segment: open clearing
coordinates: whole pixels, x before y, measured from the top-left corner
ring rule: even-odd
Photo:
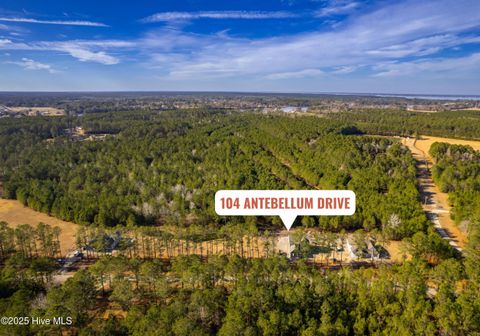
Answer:
[[[480,141],[468,140],[455,139],[429,136],[421,136],[421,138],[416,141],[415,146],[426,154],[429,159],[432,160],[428,153],[432,144],[435,142],[442,142],[451,144],[462,145],[468,145],[476,150],[480,150]]]
[[[9,111],[13,113],[22,113],[31,116],[41,115],[44,116],[61,116],[65,115],[65,111],[62,109],[51,107],[11,107],[10,106]]]
[[[13,200],[0,199],[0,221],[5,221],[12,227],[16,227],[22,224],[29,224],[35,227],[40,221],[53,227],[57,226],[61,229],[60,242],[61,254],[64,255],[76,248],[75,241],[75,236],[79,225],[71,222],[67,222],[36,211],[22,205],[19,201]]]

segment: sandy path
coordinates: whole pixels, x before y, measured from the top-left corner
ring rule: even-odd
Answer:
[[[402,143],[408,147],[416,161],[417,169],[417,177],[420,187],[420,191],[422,198],[422,206],[428,217],[433,222],[435,227],[442,237],[447,240],[455,248],[460,251],[464,248],[467,240],[466,234],[460,230],[458,226],[453,221],[450,216],[450,207],[448,201],[448,194],[441,192],[432,179],[430,167],[433,165],[432,158],[427,154],[430,147],[434,142],[439,141],[455,144],[462,144],[472,142],[470,141],[443,138],[427,137],[422,137],[421,141],[410,138],[403,138]]]
[[[79,225],[61,220],[36,211],[22,205],[19,201],[0,199],[0,221],[5,221],[12,227],[16,227],[22,224],[28,224],[35,226],[40,222],[51,225],[52,227],[57,226],[61,228],[60,241],[61,254],[64,255],[70,251],[74,250],[76,248],[75,241],[75,236]]]

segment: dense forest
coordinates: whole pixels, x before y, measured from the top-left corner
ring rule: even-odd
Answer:
[[[480,219],[480,152],[475,150],[469,146],[459,145],[454,145],[438,142],[431,145],[430,154],[434,159],[435,163],[432,174],[435,181],[442,191],[449,194],[449,200],[453,207],[452,213],[452,217],[457,223],[464,222],[468,224],[476,219]]]
[[[62,285],[51,286],[52,268],[41,258],[25,258],[23,254],[15,254],[8,258],[0,271],[0,311],[3,316],[22,316],[47,318],[60,317],[66,322],[71,318],[71,325],[16,325],[5,323],[0,327],[0,335],[57,335],[64,331],[80,335],[259,335],[473,335],[480,333],[480,303],[478,295],[480,288],[478,268],[474,263],[480,257],[478,251],[468,255],[465,268],[459,260],[447,259],[433,267],[419,257],[399,265],[354,270],[346,267],[340,271],[320,270],[307,264],[302,259],[292,263],[282,256],[259,259],[244,259],[237,256],[214,256],[203,260],[196,255],[176,257],[167,262],[156,259],[150,260],[105,256],[87,269],[80,270]]]
[[[331,119],[354,123],[359,129],[368,134],[385,135],[401,135],[406,136],[427,135],[443,137],[463,138],[472,139],[480,139],[480,111],[468,111],[426,112],[413,112],[398,110],[361,109],[347,112],[325,114],[326,117]]]
[[[293,117],[222,111],[196,110],[195,111],[133,112],[88,115],[81,118],[23,119],[28,127],[10,125],[10,120],[0,120],[1,154],[4,158],[3,173],[3,192],[5,197],[16,198],[33,209],[51,214],[62,219],[82,224],[95,224],[100,226],[170,224],[183,226],[190,223],[223,225],[227,220],[214,214],[213,195],[219,189],[300,189],[306,188],[349,189],[356,191],[358,207],[355,216],[345,218],[331,217],[298,219],[308,226],[316,226],[335,231],[357,229],[384,229],[391,238],[399,239],[427,229],[427,221],[418,201],[419,195],[416,188],[414,161],[406,148],[389,139],[354,135],[360,133],[353,125],[316,117]],[[82,127],[87,134],[104,134],[104,138],[95,140],[74,137],[64,130],[65,125]],[[281,225],[278,218],[259,219],[259,225]],[[245,218],[228,218],[229,222],[245,222]],[[392,226],[391,218],[399,218],[399,222]]]
[[[223,232],[228,242],[229,254],[216,254],[202,253],[193,239],[206,239],[214,230],[189,231],[191,254],[174,256],[175,250],[189,249],[188,244],[181,247],[178,242],[186,237],[175,237],[164,232],[160,238],[150,227],[143,238],[136,236],[133,255],[128,251],[119,255],[87,253],[88,268],[82,267],[62,284],[55,284],[63,273],[58,273],[59,265],[53,257],[57,252],[59,230],[40,223],[36,228],[24,225],[12,230],[7,223],[0,223],[1,258],[0,281],[0,315],[10,317],[28,317],[23,323],[6,320],[0,326],[0,335],[55,335],[67,332],[76,335],[292,335],[362,335],[366,334],[407,335],[472,335],[480,332],[480,278],[477,263],[480,257],[477,237],[468,248],[465,263],[454,259],[447,253],[438,254],[435,263],[429,263],[438,243],[448,244],[438,236],[435,245],[427,244],[417,232],[405,246],[412,259],[400,265],[383,265],[357,269],[346,266],[338,269],[309,264],[306,255],[292,261],[277,253],[267,253],[261,258],[239,247],[237,239],[245,233],[234,228]],[[169,258],[152,257],[147,251],[153,235],[166,243],[165,248],[174,251]],[[100,228],[86,227],[77,234],[78,245],[93,241],[82,237],[92,235],[103,236],[105,231]],[[33,318],[51,319],[62,318],[64,325],[31,323]],[[101,240],[96,238],[97,251],[101,249]]]

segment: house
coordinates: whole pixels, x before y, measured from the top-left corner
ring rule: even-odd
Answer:
[[[368,259],[379,259],[382,257],[380,253],[375,246],[372,239],[368,238],[365,239],[365,245],[360,249],[351,237],[346,238],[346,249],[351,259],[363,258]]]
[[[285,106],[281,108],[281,111],[285,113],[292,113],[297,111],[297,107],[291,106]]]
[[[346,249],[351,259],[354,259],[362,257],[359,253],[357,245],[354,243],[351,237],[348,237],[346,240]]]
[[[374,244],[372,240],[367,238],[367,258],[374,259],[379,259],[381,258],[380,254]]]
[[[292,258],[292,254],[295,249],[295,245],[291,243],[290,236],[289,235],[285,236],[280,236],[277,241],[275,247],[279,252],[287,254],[287,258],[291,259]]]

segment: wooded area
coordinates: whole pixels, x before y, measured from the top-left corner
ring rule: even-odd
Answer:
[[[398,110],[388,110],[362,109],[358,110],[338,113],[329,113],[325,115],[327,118],[347,122],[352,122],[361,130],[369,134],[399,136],[409,136],[426,135],[464,139],[480,139],[480,111],[473,110],[457,111],[435,112],[414,112]]]
[[[430,150],[430,155],[434,158],[435,162],[433,170],[433,178],[442,191],[449,194],[449,200],[453,206],[452,217],[457,223],[464,221],[470,223],[475,219],[480,219],[480,181],[480,152],[474,150],[469,146],[457,145],[453,145],[438,142],[433,144]]]
[[[88,114],[82,117],[0,119],[0,172],[4,196],[17,199],[29,207],[83,225],[77,236],[77,254],[84,254],[85,263],[77,267],[75,275],[61,284],[54,281],[65,270],[58,258],[58,229],[47,225],[10,227],[0,222],[0,313],[4,316],[72,317],[73,326],[43,325],[0,325],[0,335],[56,335],[66,331],[80,335],[365,335],[474,335],[480,333],[480,238],[478,204],[480,158],[470,147],[434,144],[431,154],[435,159],[434,178],[443,190],[450,193],[456,221],[469,223],[469,241],[463,260],[432,227],[420,205],[414,161],[409,151],[396,140],[362,133],[413,134],[432,124],[432,134],[445,132],[444,117],[454,122],[447,133],[467,129],[466,121],[438,113],[433,121],[416,117],[398,127],[395,115],[367,116],[375,121],[368,126],[365,122],[345,114],[319,117],[205,110],[147,112],[141,111]],[[357,213],[351,217],[299,217],[292,239],[297,252],[293,260],[274,250],[275,232],[282,227],[277,217],[219,217],[214,213],[213,196],[218,189],[351,189],[357,193]],[[334,268],[326,256],[349,233],[360,246],[370,236],[380,245],[391,239],[401,239],[410,258],[399,264],[372,262],[359,269],[337,261]],[[325,252],[324,263],[310,263],[311,247],[306,241],[306,229],[312,229]],[[464,135],[475,137],[479,128],[473,120],[473,131]],[[102,138],[90,138],[93,133]]]
[[[2,155],[6,157],[3,174],[5,196],[17,199],[33,209],[51,214],[64,220],[106,226],[168,224],[183,226],[189,223],[223,225],[228,220],[214,214],[213,195],[219,189],[350,189],[356,192],[358,207],[353,217],[326,217],[316,220],[309,218],[302,219],[304,224],[334,231],[360,229],[385,229],[392,238],[399,239],[427,229],[426,218],[418,202],[419,195],[415,185],[415,165],[408,150],[392,140],[352,135],[358,132],[355,126],[314,117],[289,117],[201,110],[192,112],[183,111],[154,113],[138,112],[99,114],[74,120],[60,119],[54,121],[35,119],[25,127],[2,125],[0,140],[4,145]],[[75,141],[60,132],[64,124],[81,125],[87,132],[114,134],[100,141]],[[279,218],[256,219],[260,225],[280,227]],[[401,218],[396,227],[387,227],[392,214]],[[241,217],[227,219],[233,223],[250,220]],[[25,133],[26,141],[18,136]]]
[[[228,335],[336,335],[385,333],[399,335],[472,335],[479,331],[480,304],[478,296],[479,286],[478,268],[472,264],[479,258],[478,252],[467,257],[465,270],[459,261],[448,259],[433,268],[417,257],[400,265],[356,270],[345,268],[340,271],[321,271],[300,260],[292,264],[282,255],[264,259],[244,259],[237,256],[214,256],[203,261],[197,256],[179,256],[166,263],[159,261],[120,257],[104,257],[86,270],[80,270],[62,286],[55,286],[46,290],[43,285],[49,273],[37,266],[41,259],[24,259],[21,254],[9,259],[0,271],[1,289],[0,311],[6,316],[73,317],[73,327],[57,326],[1,326],[0,330],[4,335],[55,334],[67,329],[81,335]]]

